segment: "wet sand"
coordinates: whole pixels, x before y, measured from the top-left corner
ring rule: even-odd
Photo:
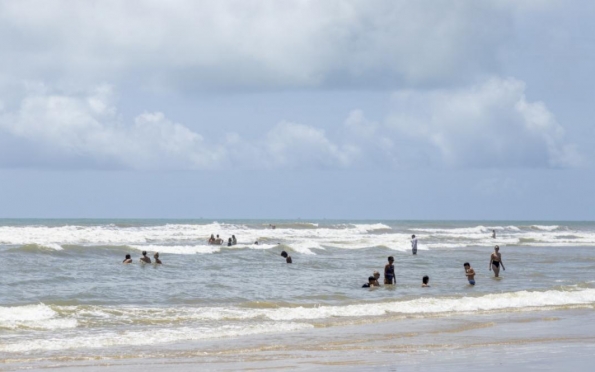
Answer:
[[[392,371],[457,371],[469,368],[479,368],[483,371],[494,371],[503,369],[558,371],[564,369],[575,371],[591,371],[595,356],[595,311],[589,306],[580,308],[534,311],[463,314],[444,317],[407,318],[398,320],[372,319],[370,323],[317,328],[282,335],[276,334],[245,337],[233,340],[223,339],[177,345],[165,346],[148,354],[135,357],[122,355],[121,359],[102,359],[99,354],[95,360],[60,360],[19,363],[4,362],[0,370],[17,370],[25,368],[31,370],[76,371],[151,371],[240,370],[369,370]]]

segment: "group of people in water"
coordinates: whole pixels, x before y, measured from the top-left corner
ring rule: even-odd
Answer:
[[[211,245],[221,245],[225,242],[224,241],[217,233],[216,238],[212,233],[210,237],[208,240],[208,244]],[[237,244],[237,240],[234,234],[228,239],[227,246],[232,246]]]
[[[493,252],[490,257],[489,266],[489,270],[494,272],[495,277],[499,277],[500,267],[505,271],[505,268],[498,245],[496,245]],[[384,271],[384,284],[392,285],[396,284],[396,278],[394,264],[394,256],[388,256],[388,262],[385,266]],[[476,285],[475,278],[476,273],[467,261],[463,265],[468,283],[472,286]],[[361,288],[366,288],[379,287],[380,285],[378,281],[380,274],[378,271],[374,271],[372,276],[368,277],[368,283],[365,283]],[[417,252],[417,240],[413,234],[412,239],[412,249],[414,256]],[[425,275],[422,279],[422,287],[429,287],[429,276]],[[415,238],[415,244],[413,241]]]
[[[494,252],[490,255],[489,270],[494,272],[495,277],[499,277],[500,267],[505,271],[505,267],[499,250],[499,246],[495,245]],[[396,285],[396,279],[394,263],[394,257],[390,255],[384,269],[384,285]],[[465,271],[465,275],[470,285],[473,286],[476,284],[475,279],[476,274],[470,263],[466,262],[463,265]],[[380,287],[379,281],[380,275],[379,271],[374,271],[372,276],[368,277],[368,282],[361,287],[365,288]],[[223,240],[217,234],[216,238],[212,233],[207,243],[217,245],[223,244]],[[418,241],[415,235],[412,235],[411,240],[412,255],[417,255],[417,249]],[[147,252],[143,251],[139,261],[142,263],[152,263],[151,259],[147,256]],[[292,258],[286,251],[282,251],[281,256],[285,259],[288,264],[292,263]],[[422,279],[422,287],[429,287],[429,276],[425,275]],[[237,241],[234,234],[228,240],[228,246],[236,245]],[[153,256],[155,264],[163,264],[159,257],[159,253],[155,252]],[[133,262],[130,254],[126,254],[123,264],[129,264]],[[495,237],[495,229],[492,236]]]
[[[140,258],[140,262],[144,264],[148,264],[152,263],[151,259],[148,256],[146,251],[143,251],[141,256]],[[123,264],[129,264],[133,262],[133,261],[130,254],[126,254],[124,259]],[[155,265],[156,264],[162,264],[162,262],[159,258],[159,253],[155,252],[153,256]]]

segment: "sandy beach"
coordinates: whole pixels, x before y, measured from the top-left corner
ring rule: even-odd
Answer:
[[[480,368],[484,371],[508,370],[537,370],[558,371],[564,369],[575,371],[590,371],[595,360],[595,313],[591,305],[569,309],[555,309],[532,312],[469,314],[435,318],[410,317],[397,320],[372,321],[368,323],[327,328],[323,327],[286,335],[262,335],[232,340],[216,340],[167,346],[137,358],[103,360],[99,354],[94,360],[39,361],[13,364],[7,360],[0,369],[4,371],[22,370],[85,371],[179,371],[210,370],[224,371],[293,370],[310,371],[323,369],[328,370],[432,371],[456,371],[472,368]]]

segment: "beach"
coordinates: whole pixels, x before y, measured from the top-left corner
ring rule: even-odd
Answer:
[[[341,326],[331,329],[321,328],[293,333],[291,338],[272,336],[253,336],[242,339],[201,342],[166,347],[152,355],[124,356],[113,359],[94,358],[90,360],[58,360],[51,362],[30,362],[14,365],[6,363],[1,370],[42,370],[49,368],[60,371],[78,370],[89,371],[157,371],[162,370],[191,371],[200,366],[201,370],[329,370],[456,371],[474,367],[489,371],[511,368],[515,370],[540,370],[557,371],[568,368],[574,371],[591,371],[595,348],[595,316],[592,308],[583,308],[543,310],[536,314],[499,312],[479,315],[469,314],[444,318],[411,317],[399,320],[372,321],[366,324]]]
[[[457,370],[475,366],[490,371],[499,368],[555,370],[589,370],[593,361],[595,312],[594,259],[595,223],[492,222],[316,221],[97,221],[23,220],[3,222],[0,227],[0,257],[6,265],[0,278],[0,370],[131,370],[229,370],[332,369],[420,371]],[[370,289],[361,288],[375,269],[381,272],[389,255],[394,255],[397,285]],[[498,279],[487,269],[494,244],[500,245],[505,270]],[[238,246],[215,246],[205,243],[211,233],[238,237]],[[140,251],[160,252],[164,265],[140,265]],[[476,272],[476,286],[467,284],[462,263],[470,261]],[[419,238],[419,254],[412,256],[409,238],[414,232]],[[285,250],[293,257],[293,264],[286,264],[279,252]],[[430,288],[421,288],[421,276],[430,276]],[[134,264],[122,265],[125,254],[132,254]]]

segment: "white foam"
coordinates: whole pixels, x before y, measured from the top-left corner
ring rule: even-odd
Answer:
[[[272,249],[279,243],[292,247],[297,253],[315,254],[315,250],[327,247],[338,249],[363,249],[373,247],[385,247],[392,250],[403,251],[410,250],[410,238],[412,231],[418,235],[419,243],[418,249],[447,249],[473,246],[510,245],[560,246],[595,246],[595,231],[582,229],[574,230],[554,225],[508,226],[464,226],[420,228],[392,227],[382,223],[364,224],[312,225],[307,229],[290,227],[274,229],[253,228],[239,224],[215,223],[201,225],[185,224],[169,224],[154,226],[121,227],[114,225],[82,226],[0,226],[0,245],[18,246],[33,244],[49,249],[60,250],[67,245],[90,246],[106,245],[125,246],[140,250],[157,251],[170,254],[207,254],[219,252],[224,249]],[[218,234],[225,240],[233,234],[238,238],[239,244],[233,247],[219,246],[208,246],[207,240],[211,233]],[[498,229],[497,239],[490,238],[492,229]],[[255,240],[265,244],[254,245]],[[308,221],[297,225],[308,225]]]
[[[557,225],[532,225],[531,227],[535,229],[549,231],[553,231],[559,229],[559,226]]]
[[[36,350],[57,350],[77,348],[90,348],[125,345],[146,345],[188,340],[224,337],[231,337],[272,332],[288,332],[313,326],[306,321],[348,317],[371,317],[392,314],[445,314],[500,310],[505,311],[521,311],[556,306],[595,305],[595,289],[575,289],[569,290],[527,291],[460,297],[424,297],[413,300],[357,304],[340,306],[294,307],[261,309],[230,307],[185,307],[153,308],[94,306],[47,306],[42,304],[14,307],[0,307],[0,328],[45,329],[65,329],[64,334],[52,334],[52,339],[43,339],[43,335],[21,342],[19,338],[14,342],[5,341],[0,347],[0,351],[17,352]],[[126,324],[128,330],[115,332],[113,326]],[[75,327],[80,323],[85,332],[66,329]],[[231,323],[221,324],[222,321]]]
[[[542,307],[585,304],[595,304],[595,289],[585,289],[578,291],[557,291],[553,290],[544,292],[530,291],[525,291],[497,294],[491,294],[479,297],[447,298],[422,298],[413,300],[374,304],[363,304],[343,306],[322,306],[314,308],[299,307],[295,308],[269,310],[266,316],[274,320],[291,320],[320,319],[332,317],[355,317],[384,315],[389,313],[402,314],[422,314],[464,312]]]
[[[355,227],[358,231],[369,232],[377,230],[390,230],[391,228],[390,226],[380,223],[376,223],[374,224],[356,224],[354,225]]]
[[[11,329],[23,328],[40,329],[60,329],[73,328],[77,326],[77,320],[73,318],[68,319],[58,318],[58,313],[46,305],[42,304],[30,305],[10,307],[0,307],[0,328]]]
[[[59,338],[45,339],[36,339],[20,342],[0,344],[0,351],[17,353],[43,350],[50,351],[70,349],[89,349],[118,346],[134,346],[149,345],[206,339],[229,337],[237,337],[258,334],[289,332],[313,327],[312,325],[304,323],[281,322],[269,323],[264,324],[244,325],[235,326],[230,324],[214,328],[198,327],[182,327],[174,329],[162,328],[155,328],[145,331],[106,332],[98,334]]]
[[[284,307],[269,309],[257,309],[230,307],[201,307],[149,308],[119,307],[95,307],[80,309],[73,307],[61,307],[61,312],[67,313],[78,319],[87,318],[91,316],[115,321],[121,323],[150,322],[163,323],[168,321],[183,322],[201,320],[242,320],[260,318],[278,321],[279,320],[292,321],[310,319],[320,319],[334,317],[352,317],[381,315],[389,313],[406,314],[463,312],[489,310],[511,309],[583,304],[595,304],[595,289],[576,289],[572,290],[525,291],[491,294],[475,297],[450,297],[446,298],[436,297],[429,298],[425,297],[413,300],[358,304],[341,306],[295,307]]]

